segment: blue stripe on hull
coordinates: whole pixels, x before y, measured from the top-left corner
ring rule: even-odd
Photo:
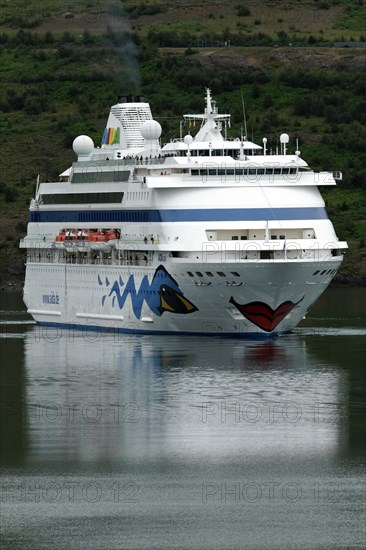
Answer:
[[[235,332],[219,333],[197,332],[183,331],[179,332],[173,331],[134,329],[126,329],[111,327],[105,327],[90,325],[86,325],[66,323],[40,322],[36,321],[37,325],[47,327],[63,329],[71,329],[86,332],[95,332],[117,334],[155,335],[187,336],[229,338],[231,339],[236,338],[241,340],[245,339],[254,340],[266,340],[276,338],[285,334],[289,334],[289,331],[281,333],[271,333],[249,332],[241,333]]]
[[[175,222],[250,221],[300,220],[321,219],[328,219],[326,210],[322,207],[306,207],[302,208],[247,208],[207,209],[143,210],[87,210],[33,211],[29,213],[29,222],[35,222],[87,223],[102,222]]]

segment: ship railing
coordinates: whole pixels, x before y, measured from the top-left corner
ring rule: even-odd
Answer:
[[[152,258],[142,259],[144,258],[136,259],[114,258],[111,257],[107,258],[79,257],[81,256],[76,254],[70,255],[47,255],[36,253],[27,253],[26,258],[28,263],[65,265],[63,264],[72,265],[89,265],[112,266],[125,266],[144,267],[152,265]]]
[[[89,260],[85,262],[85,264],[96,265],[102,265],[125,266],[131,266],[138,267],[151,266],[153,261],[149,260],[126,260],[120,259],[110,260],[96,259],[94,260]]]
[[[19,248],[39,248],[37,249],[44,248],[53,248],[54,244],[54,235],[50,236],[43,236],[37,235],[39,236],[29,236],[20,240]]]
[[[144,267],[152,265],[152,259],[144,260],[128,260],[115,258],[115,259],[110,258],[106,259],[102,258],[80,258],[73,256],[72,257],[68,256],[68,257],[59,259],[58,263],[64,264],[65,263],[69,264],[84,265],[114,266],[115,267],[120,266],[127,267],[125,266]]]
[[[60,249],[75,248],[80,248],[80,250],[90,248],[91,245],[102,248],[107,245],[120,249],[128,248],[129,245],[133,246],[136,245],[143,249],[146,245],[151,246],[167,243],[166,239],[162,239],[156,236],[149,234],[146,236],[140,235],[121,234],[120,239],[104,242],[93,242],[86,240],[77,240],[77,239],[61,241],[55,241],[55,236],[44,236],[40,235],[34,236],[29,236],[20,240],[20,248],[35,248],[39,249],[46,248],[56,248]]]
[[[89,161],[77,161],[73,163],[73,168],[82,168],[84,169],[90,167],[107,167],[112,168],[120,166],[128,167],[141,166],[155,164],[165,164],[167,156],[160,155],[148,156],[138,155],[136,156],[126,157],[114,159],[106,160],[95,160],[93,159]]]

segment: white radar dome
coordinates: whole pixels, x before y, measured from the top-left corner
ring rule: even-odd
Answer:
[[[190,145],[193,141],[193,137],[190,135],[186,135],[184,138],[184,142],[186,145]]]
[[[92,152],[94,148],[94,143],[92,139],[88,136],[84,135],[79,135],[73,142],[73,150],[78,157],[84,157],[89,156]]]
[[[147,120],[142,124],[141,129],[141,133],[143,137],[147,140],[155,140],[160,138],[162,131],[161,125],[156,121],[154,120]]]
[[[290,143],[289,142],[289,135],[285,133],[284,133],[280,135],[280,142],[284,144]]]

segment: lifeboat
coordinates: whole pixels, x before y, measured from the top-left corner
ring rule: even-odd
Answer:
[[[100,250],[104,252],[108,252],[109,251],[111,247],[108,243],[108,233],[103,230],[99,230],[95,232],[94,232],[92,236],[90,237],[91,245],[91,249],[94,250]]]
[[[55,240],[55,247],[58,248],[64,248],[64,243],[66,239],[66,230],[64,229],[62,229],[56,237]]]
[[[68,229],[67,231],[66,229],[66,233],[65,240],[67,241],[72,240],[76,240],[77,238],[77,230],[72,229]]]
[[[116,246],[118,241],[120,238],[120,234],[119,230],[113,229],[111,229],[107,231],[107,240],[109,245],[113,247],[115,247]]]
[[[57,248],[67,248],[70,252],[75,245],[79,251],[82,251],[89,247],[93,250],[101,250],[105,252],[110,251],[111,247],[115,247],[117,242],[120,238],[120,231],[117,229],[70,229],[62,229],[56,237],[55,240],[55,244]]]
[[[63,228],[56,237],[55,241],[57,242],[61,242],[65,241],[66,237],[66,232]]]

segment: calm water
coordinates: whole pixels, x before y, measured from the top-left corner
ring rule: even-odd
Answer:
[[[40,329],[26,316],[20,297],[2,294],[0,305],[2,359],[1,366],[0,410],[1,448],[0,521],[1,549],[174,549],[178,548],[315,549],[362,549],[366,546],[365,509],[365,457],[366,346],[365,293],[363,289],[329,289],[296,333],[268,343],[210,338],[130,336],[126,337]]]

